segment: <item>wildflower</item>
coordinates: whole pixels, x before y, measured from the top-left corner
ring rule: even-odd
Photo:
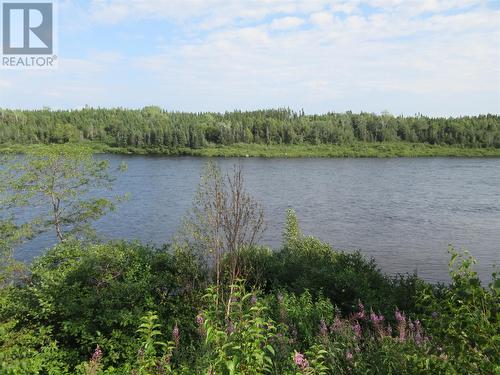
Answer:
[[[438,313],[434,311],[434,312],[431,313],[431,316],[434,320],[435,319],[437,318],[439,314]]]
[[[89,363],[85,365],[85,373],[90,374],[96,374],[99,372],[100,368],[100,363],[103,354],[99,346],[100,345],[97,345],[95,350],[92,355],[91,359]]]
[[[423,340],[421,335],[420,332],[417,332],[415,335],[414,339],[416,344],[418,345],[421,344]]]
[[[359,312],[355,313],[353,318],[361,320],[365,319],[366,314],[365,312],[365,308],[363,304],[362,304],[360,300],[358,304]]]
[[[349,351],[347,351],[346,356],[347,361],[352,361],[353,357],[353,354]]]
[[[415,334],[415,341],[418,345],[422,343],[425,339],[426,338],[422,336],[422,327],[420,322],[418,319],[414,321],[413,326],[414,324]]]
[[[309,367],[309,363],[308,361],[302,353],[295,351],[294,358],[294,362],[299,368],[299,369],[303,371]]]
[[[399,329],[399,340],[402,342],[406,340],[406,331],[403,329]]]
[[[257,297],[254,295],[253,294],[250,300],[251,305],[255,305],[257,301]]]
[[[172,331],[172,340],[175,344],[176,349],[177,348],[179,347],[180,339],[180,332],[178,327],[176,323]]]
[[[102,351],[99,346],[100,345],[97,345],[95,350],[93,354],[92,353],[91,361],[95,362],[99,362],[101,359],[103,355]]]
[[[328,334],[328,329],[326,323],[324,319],[321,319],[320,324],[320,332],[321,336],[327,336]]]
[[[397,308],[395,312],[395,317],[398,322],[402,322],[406,320],[405,315],[401,313]]]
[[[408,326],[411,332],[414,332],[415,331],[415,327],[411,320],[409,318],[408,322]]]
[[[387,334],[388,336],[392,336],[392,329],[391,325],[388,325],[387,330]]]
[[[395,313],[395,317],[398,322],[399,340],[401,341],[405,341],[407,332],[406,331],[406,327],[407,323],[405,315],[398,310],[400,309],[396,309]],[[410,329],[411,330],[414,328],[412,323],[410,319],[409,321]]]
[[[383,322],[385,318],[384,317],[382,314],[378,315],[376,313],[372,312],[370,315],[370,318],[372,322],[376,325],[377,325]]]
[[[205,334],[205,329],[204,325],[205,321],[204,316],[200,312],[196,317],[195,319],[198,326],[198,329],[200,336],[204,336]]]
[[[342,323],[338,316],[337,315],[334,319],[334,321],[330,328],[331,331],[337,333],[335,332],[339,332],[342,326]]]
[[[205,321],[203,315],[201,313],[196,316],[196,323],[200,326],[202,326],[203,325]]]
[[[352,326],[352,328],[355,334],[355,338],[359,338],[361,337],[362,329],[360,325],[358,324],[360,323],[356,323],[356,324]]]

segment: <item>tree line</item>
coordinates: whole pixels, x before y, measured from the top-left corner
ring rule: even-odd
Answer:
[[[369,113],[330,113],[319,115],[308,115],[302,111],[296,112],[289,109],[264,110],[244,112],[240,111],[221,113],[195,113],[169,112],[157,107],[146,107],[138,110],[122,109],[85,108],[80,110],[0,110],[0,143],[32,144],[41,143],[45,144],[90,141],[117,147],[139,147],[200,148],[215,145],[230,145],[239,143],[300,145],[305,144],[349,144],[357,142],[405,142],[480,148],[500,148],[500,116],[493,114],[452,118],[417,116],[394,116],[388,113],[377,114]]]

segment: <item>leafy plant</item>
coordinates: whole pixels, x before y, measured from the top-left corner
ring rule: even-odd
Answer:
[[[205,343],[207,352],[206,356],[210,372],[220,374],[261,374],[270,373],[273,368],[273,357],[275,353],[271,340],[275,331],[274,322],[266,316],[267,308],[255,293],[247,293],[241,280],[231,287],[232,291],[227,303],[231,304],[230,313],[227,317],[223,308],[217,306],[217,292],[214,287],[209,288],[208,292],[204,297],[208,307],[201,315],[204,321]]]
[[[147,375],[169,373],[172,371],[171,362],[174,351],[179,344],[179,334],[178,327],[174,328],[173,341],[164,342],[159,340],[162,338],[161,326],[158,322],[158,316],[151,311],[141,318],[142,323],[139,327],[138,332],[140,334],[141,344],[138,354],[136,375]]]

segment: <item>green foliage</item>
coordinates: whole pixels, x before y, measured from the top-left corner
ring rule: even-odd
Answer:
[[[423,312],[422,317],[423,322],[431,329],[435,338],[443,343],[454,369],[458,373],[497,373],[500,369],[500,296],[499,281],[495,272],[489,289],[482,287],[476,272],[471,269],[476,260],[466,252],[461,254],[450,248],[451,257],[450,266],[450,274],[452,281],[451,287],[441,290],[437,290],[430,285],[419,293],[419,304]]]
[[[275,352],[270,342],[275,330],[274,323],[266,314],[268,308],[263,303],[255,294],[246,292],[242,281],[230,287],[231,291],[227,303],[221,306],[218,300],[218,291],[210,287],[205,297],[208,308],[200,315],[204,320],[204,325],[206,358],[208,363],[209,373],[224,374],[261,374],[270,373],[273,368],[273,356]]]
[[[343,313],[328,297],[316,292],[271,291],[267,293],[255,290],[249,293],[242,280],[234,285],[223,285],[227,298],[221,300],[215,286],[210,286],[205,293],[203,267],[189,259],[184,251],[171,253],[134,244],[118,243],[91,245],[68,241],[51,250],[31,266],[29,277],[0,289],[0,373],[13,374],[184,374],[199,373],[238,374],[416,374],[495,373],[498,369],[498,290],[494,280],[489,289],[483,288],[470,268],[474,260],[453,254],[450,286],[437,287],[420,282],[418,304],[404,313],[385,304],[385,317],[373,306],[370,310],[360,303]],[[373,294],[385,295],[386,291],[373,289]]]
[[[327,325],[331,324],[335,315],[334,307],[330,300],[323,297],[314,299],[308,291],[299,295],[288,293],[278,293],[276,303],[277,309],[273,312],[278,316],[275,318],[292,332],[292,340],[301,344],[295,348],[301,349],[301,350],[314,344],[318,331],[321,320]]]
[[[196,335],[195,326],[190,317],[201,292],[197,284],[204,277],[183,259],[175,257],[162,250],[157,250],[134,244],[116,243],[101,245],[86,245],[68,241],[51,250],[32,265],[30,277],[25,285],[2,290],[6,303],[0,307],[0,321],[17,320],[16,327],[33,326],[50,328],[54,339],[67,351],[70,365],[75,365],[86,359],[98,343],[106,355],[102,363],[106,365],[115,365],[136,357],[136,333],[137,323],[147,310],[156,310],[163,319],[173,316],[179,317],[179,324],[185,332],[186,338]],[[188,289],[183,282],[187,277],[195,289]]]
[[[372,262],[366,261],[361,255],[336,252],[327,244],[301,234],[295,215],[290,211],[287,219],[284,247],[275,252],[261,246],[238,252],[244,273],[250,277],[229,286],[225,281],[218,286],[208,283],[207,265],[195,258],[189,248],[151,248],[132,243],[117,242],[92,244],[68,240],[55,247],[31,264],[28,271],[0,289],[0,374],[78,374],[93,375],[138,374],[149,375],[172,374],[494,374],[499,371],[499,315],[498,280],[495,275],[489,288],[483,287],[472,269],[473,258],[453,252],[450,264],[451,285],[429,285],[415,277],[391,279],[381,274]]]
[[[138,331],[141,337],[142,344],[138,356],[138,364],[137,375],[146,375],[172,371],[171,370],[171,360],[176,344],[174,341],[163,342],[158,340],[162,336],[162,332],[160,331],[161,325],[157,323],[158,319],[158,316],[152,312],[148,312],[145,316],[142,317],[142,323],[139,327]]]
[[[138,110],[86,108],[81,110],[61,111],[22,111],[0,110],[0,143],[27,144],[54,144],[76,141],[88,141],[121,148],[159,150],[163,148],[196,150],[211,145],[228,146],[240,143],[264,145],[347,145],[352,143],[393,142],[423,143],[474,148],[500,148],[500,121],[498,115],[488,115],[454,118],[433,118],[421,116],[407,117],[391,115],[387,113],[379,115],[368,113],[329,113],[321,115],[306,115],[302,112],[294,112],[289,109],[265,110],[249,112],[238,111],[222,113],[190,113],[166,112],[154,106]]]
[[[288,209],[286,213],[285,227],[283,235],[283,242],[284,246],[292,246],[294,242],[298,241],[302,236],[299,226],[297,217],[295,211],[292,209]]]
[[[308,291],[315,296],[323,295],[328,298],[334,303],[345,313],[351,313],[361,299],[368,306],[385,313],[392,310],[398,306],[403,309],[414,308],[416,292],[420,287],[420,281],[414,276],[402,276],[392,279],[383,274],[378,268],[373,260],[367,260],[359,252],[349,253],[336,251],[329,245],[313,237],[302,235],[293,211],[288,211],[284,235],[284,247],[278,251],[272,252],[257,252],[251,258],[247,256],[247,263],[253,262],[254,266],[248,265],[248,270],[255,270],[256,276],[251,272],[246,277],[250,280],[256,280],[268,290],[275,288],[282,289],[298,294]]]
[[[50,147],[36,147],[28,149],[25,154],[14,157],[4,164],[0,170],[0,195],[2,210],[0,214],[0,227],[5,232],[5,226],[11,226],[17,221],[12,212],[16,209],[31,207],[42,207],[43,214],[39,216],[30,218],[27,222],[10,231],[9,245],[19,242],[22,238],[49,230],[54,229],[60,242],[68,235],[75,235],[90,231],[90,222],[99,218],[114,207],[115,201],[100,197],[95,197],[90,194],[94,188],[110,188],[113,179],[108,172],[108,162],[104,160],[100,161],[94,159],[92,149],[86,147],[65,145],[58,145]]]
[[[0,321],[0,374],[10,375],[64,374],[69,373],[65,352],[61,350],[56,341],[52,337],[50,328],[40,327],[33,328],[28,325],[17,330],[18,322],[14,320],[10,320],[5,322]]]

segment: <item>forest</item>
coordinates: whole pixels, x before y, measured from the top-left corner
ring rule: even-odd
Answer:
[[[78,110],[0,110],[0,144],[45,144],[88,141],[114,147],[153,148],[181,148],[198,149],[211,146],[229,146],[237,144],[274,145],[347,145],[359,142],[366,143],[407,143],[454,146],[462,148],[500,148],[500,115],[485,115],[454,118],[436,118],[419,115],[410,117],[394,116],[388,113],[377,114],[365,113],[330,113],[319,115],[308,115],[302,111],[296,112],[289,109],[263,110],[247,112],[237,111],[222,113],[194,113],[168,112],[153,106],[138,110],[89,108]]]

